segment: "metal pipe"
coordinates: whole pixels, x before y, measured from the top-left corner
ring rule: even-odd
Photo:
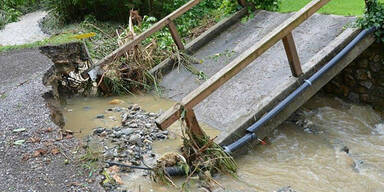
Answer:
[[[287,97],[276,106],[270,111],[256,122],[245,130],[247,131],[246,135],[229,145],[224,146],[224,150],[229,154],[233,152],[244,145],[257,137],[255,133],[260,127],[264,125],[281,111],[287,107],[296,97],[313,84],[314,80],[315,81],[330,69],[355,47],[363,38],[372,33],[377,29],[373,26],[372,28],[363,30],[344,48],[324,66],[307,80],[304,80],[304,83]]]

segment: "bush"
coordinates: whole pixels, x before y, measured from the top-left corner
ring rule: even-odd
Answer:
[[[384,5],[383,3],[379,3],[378,0],[365,0],[366,4],[366,10],[364,16],[360,18],[359,19],[357,23],[362,28],[368,28],[375,27],[378,29],[375,33],[376,36],[378,41],[384,43]]]
[[[127,21],[129,17],[129,13],[131,9],[138,10],[140,15],[146,15],[161,18],[167,15],[189,1],[190,0],[112,0],[114,1],[106,0],[46,0],[48,6],[59,14],[67,22],[79,21],[83,20],[86,15],[93,15],[97,19],[102,21],[106,20]],[[219,9],[225,14],[230,14],[237,10],[239,7],[236,0],[204,0],[190,11],[186,13],[184,17],[188,20],[196,20],[196,18],[201,18],[203,15],[213,11]],[[276,8],[278,0],[247,0],[258,8],[272,10]]]

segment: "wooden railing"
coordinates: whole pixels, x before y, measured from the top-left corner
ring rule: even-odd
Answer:
[[[176,104],[160,116],[156,121],[157,126],[161,129],[165,129],[179,119],[183,110],[186,110],[186,120],[192,124],[191,129],[198,132],[199,128],[192,108],[195,106],[211,94],[222,85],[238,73],[274,45],[282,39],[290,66],[293,75],[296,77],[302,74],[302,70],[292,34],[292,31],[311,16],[331,0],[314,0],[308,4],[276,28],[254,45],[244,52],[197,88],[182,99],[180,103]]]
[[[173,21],[198,4],[204,0],[192,0],[187,3],[162,19],[144,32],[137,36],[132,40],[123,45],[102,59],[94,65],[85,71],[84,74],[89,72],[97,66],[103,66],[108,64],[117,59],[125,53],[134,47],[153,34],[161,30],[168,25],[169,30],[174,41],[179,50],[183,50],[184,46],[181,39],[176,26]],[[240,5],[245,6],[245,0],[238,0]]]

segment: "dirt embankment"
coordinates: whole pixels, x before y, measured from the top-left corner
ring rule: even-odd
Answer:
[[[61,128],[51,121],[51,112],[46,99],[53,98],[52,89],[43,85],[42,80],[44,75],[53,64],[51,60],[41,53],[39,49],[27,49],[23,50],[13,51],[0,54],[0,65],[1,69],[0,82],[0,178],[0,191],[104,191],[99,185],[99,179],[95,175],[89,176],[89,171],[79,159],[84,152],[80,141],[76,139],[69,133],[62,130]]]

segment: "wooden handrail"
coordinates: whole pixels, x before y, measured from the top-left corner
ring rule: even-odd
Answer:
[[[209,79],[197,88],[182,99],[180,103],[176,104],[156,119],[157,126],[161,129],[166,129],[178,119],[180,118],[182,108],[187,110],[192,108],[199,103],[226,82],[247,66],[271,47],[288,35],[298,26],[311,16],[331,0],[313,0],[303,8],[293,15],[254,45],[232,61]]]
[[[131,49],[136,45],[140,43],[154,33],[162,29],[169,24],[196,5],[203,0],[192,0],[187,3],[162,19],[144,32],[137,36],[132,40],[128,42],[111,53],[102,59],[94,65],[85,71],[83,74],[87,73],[93,69],[98,66],[102,66],[111,62],[119,57]],[[174,27],[171,23],[170,27]],[[176,34],[173,31],[172,35]],[[177,44],[180,43],[176,41]]]

